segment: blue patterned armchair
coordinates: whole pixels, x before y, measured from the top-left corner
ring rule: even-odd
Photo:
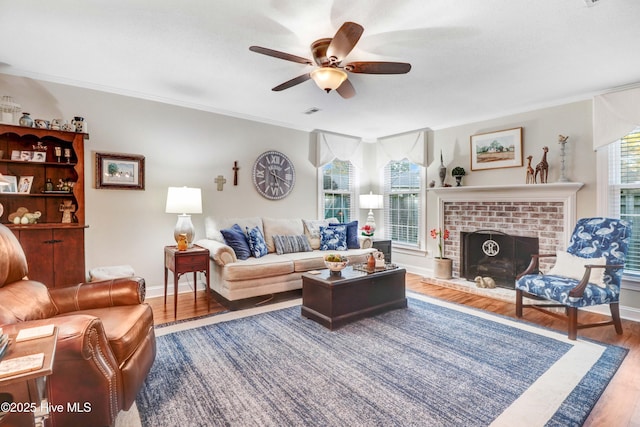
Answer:
[[[550,307],[565,307],[568,320],[568,339],[576,340],[578,329],[600,326],[614,325],[617,333],[622,335],[622,327],[619,312],[619,297],[622,274],[631,232],[631,225],[625,220],[597,217],[580,219],[577,223],[569,243],[566,253],[560,251],[555,255],[534,254],[528,269],[516,277],[516,316],[522,317],[524,307],[532,307],[553,315],[559,314],[544,309]],[[588,324],[578,324],[578,308],[609,303],[612,321]],[[532,273],[537,271],[540,257],[557,257],[556,264],[546,275]],[[542,304],[523,304],[523,297],[549,301]]]

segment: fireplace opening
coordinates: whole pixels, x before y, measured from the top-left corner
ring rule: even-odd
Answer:
[[[531,255],[539,252],[539,239],[535,237],[514,236],[495,230],[479,230],[474,232],[461,232],[461,276],[468,280],[473,281],[478,276],[493,278],[497,286],[514,289],[516,276],[527,268],[531,260]]]

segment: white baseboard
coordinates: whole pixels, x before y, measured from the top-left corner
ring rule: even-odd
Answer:
[[[187,293],[193,293],[193,285],[192,274],[189,278],[181,278],[178,283],[178,294]],[[162,284],[155,285],[149,286],[147,283],[146,292],[146,298],[163,297],[164,295],[164,285]],[[167,288],[167,295],[173,295],[174,287],[173,281],[174,280],[170,279]],[[199,279],[197,284],[198,290],[206,290],[206,284],[203,280]]]

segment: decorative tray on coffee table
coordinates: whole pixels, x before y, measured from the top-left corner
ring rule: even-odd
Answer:
[[[368,267],[367,263],[363,263],[359,264],[355,264],[352,266],[353,270],[365,272],[370,273],[374,272],[378,272],[397,269],[399,267],[395,264],[391,263],[386,263],[384,267],[376,267],[373,271]]]

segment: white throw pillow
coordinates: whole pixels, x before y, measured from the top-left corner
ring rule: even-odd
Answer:
[[[606,265],[607,263],[606,259],[604,256],[597,258],[585,258],[576,256],[564,251],[558,250],[557,255],[556,262],[553,268],[546,274],[570,278],[577,280],[581,280],[585,272],[585,265],[589,264],[596,265]],[[604,268],[595,268],[591,270],[589,282],[603,288],[607,287],[604,282]]]

